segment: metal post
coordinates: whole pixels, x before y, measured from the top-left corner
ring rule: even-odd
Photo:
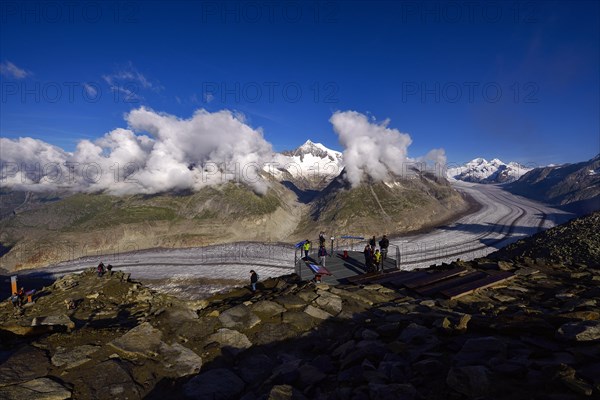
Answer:
[[[331,239],[331,251],[329,256],[332,257],[334,250],[334,243],[335,237],[332,236]]]
[[[399,246],[396,246],[396,269],[398,270],[400,269],[401,259],[401,254]]]

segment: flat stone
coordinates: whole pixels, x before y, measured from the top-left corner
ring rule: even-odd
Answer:
[[[159,349],[160,358],[163,365],[170,372],[169,376],[178,378],[190,375],[196,374],[201,370],[202,364],[202,358],[193,351],[178,343],[174,343],[170,345],[161,342]]]
[[[48,378],[40,378],[28,381],[16,385],[4,387],[0,387],[0,398],[4,400],[62,400],[71,399],[72,393],[60,384]]]
[[[74,387],[73,399],[78,399],[82,398],[91,399],[137,399],[141,398],[141,390],[120,360],[112,359],[84,368],[72,370],[75,374],[79,374],[77,378],[73,381]]]
[[[184,385],[184,393],[189,398],[197,400],[216,400],[237,399],[244,389],[245,385],[243,381],[235,374],[231,370],[223,368],[219,368],[204,372],[194,377]]]
[[[342,311],[342,300],[340,296],[327,292],[319,290],[317,293],[320,296],[316,298],[315,303],[322,309],[333,315],[337,315],[338,313]]]
[[[275,301],[283,306],[288,310],[300,310],[306,306],[306,302],[297,296],[290,294],[291,295],[281,296],[276,298]]]
[[[283,314],[283,323],[291,325],[300,331],[303,332],[310,330],[315,324],[314,319],[310,317],[307,313],[303,312],[290,311]]]
[[[261,319],[247,307],[243,305],[238,305],[222,312],[218,317],[224,327],[237,330],[243,330],[252,328],[261,322]]]
[[[261,325],[260,329],[252,338],[252,342],[256,345],[263,345],[271,343],[278,342],[288,339],[297,337],[297,333],[295,328],[292,325],[284,323],[268,323]]]
[[[250,306],[251,311],[259,315],[260,317],[269,318],[282,313],[286,311],[285,307],[275,302],[267,300],[263,300],[255,303]]]
[[[88,356],[94,353],[100,349],[100,346],[88,345],[84,345],[69,349],[59,347],[54,355],[52,356],[51,361],[54,366],[61,367],[65,369],[69,369],[74,368],[83,364],[90,360]]]
[[[32,320],[31,325],[32,327],[39,326],[59,326],[64,327],[69,331],[75,327],[75,323],[66,315],[62,314],[62,315],[49,316],[35,317]]]
[[[237,331],[225,328],[221,328],[215,333],[209,336],[206,341],[207,343],[216,342],[222,347],[228,347],[232,353],[236,354],[252,346],[252,344],[246,335]]]
[[[323,320],[332,317],[332,315],[325,311],[315,307],[311,305],[307,305],[304,311],[304,312],[312,317]]]
[[[158,353],[161,344],[162,332],[154,327],[148,322],[145,322],[132,329],[122,336],[109,343],[110,346],[121,352],[133,357],[151,357]]]

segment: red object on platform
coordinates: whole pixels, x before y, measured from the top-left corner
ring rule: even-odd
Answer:
[[[343,254],[343,258],[346,259],[348,258],[348,251],[346,250],[344,250]]]

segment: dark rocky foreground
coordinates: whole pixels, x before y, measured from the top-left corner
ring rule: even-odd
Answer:
[[[384,285],[330,286],[301,281],[294,275],[265,280],[257,295],[242,287],[201,301],[189,302],[153,292],[120,272],[99,279],[93,270],[64,277],[41,291],[36,303],[18,312],[5,300],[0,307],[0,399],[322,399],[556,399],[600,398],[600,272],[597,261],[559,262],[510,253],[515,258],[489,259],[453,263],[471,269],[498,269],[515,271],[517,277],[502,286],[483,290],[456,300],[420,297],[405,288]],[[595,228],[594,224],[580,223],[555,228],[574,237],[576,228],[589,237],[582,227]],[[538,235],[534,242],[522,243],[523,249],[545,245]],[[77,308],[68,310],[67,302],[73,301]]]

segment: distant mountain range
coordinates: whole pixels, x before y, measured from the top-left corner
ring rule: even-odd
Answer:
[[[476,158],[470,161],[461,166],[447,169],[447,176],[450,180],[454,179],[463,181],[481,183],[509,183],[517,180],[532,169],[523,166],[515,162],[510,162],[507,164],[498,159],[494,159],[489,161],[483,158]]]
[[[600,154],[592,159],[584,162],[536,168],[528,172],[518,180],[506,186],[506,189],[514,193],[559,206],[567,210],[581,215],[600,210]]]

